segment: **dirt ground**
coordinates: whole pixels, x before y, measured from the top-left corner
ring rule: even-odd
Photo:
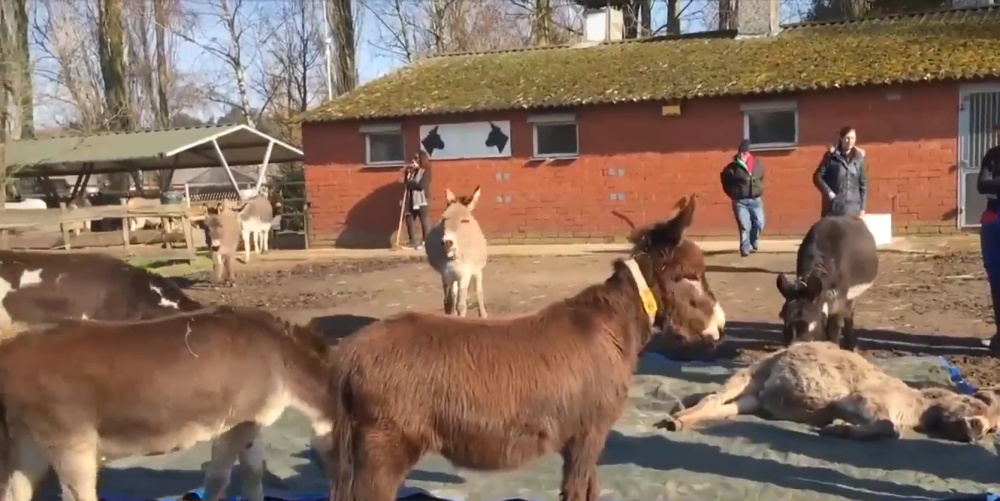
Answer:
[[[1000,361],[989,356],[979,341],[994,332],[989,307],[988,290],[977,254],[963,251],[936,255],[880,253],[880,274],[875,286],[860,299],[855,322],[862,338],[861,349],[874,356],[887,357],[918,353],[943,355],[959,366],[974,385],[1000,384]],[[338,262],[313,262],[256,270],[251,266],[239,270],[234,287],[217,289],[208,284],[205,271],[178,279],[196,299],[267,308],[300,323],[319,316],[324,330],[349,331],[364,323],[363,317],[382,317],[404,310],[440,310],[442,298],[439,279],[420,256],[373,260],[344,259]],[[740,359],[752,359],[777,346],[781,335],[777,317],[782,300],[775,287],[775,272],[793,272],[795,255],[790,253],[759,253],[746,258],[728,252],[709,255],[709,279],[728,315],[727,333]],[[532,311],[608,277],[611,260],[621,255],[617,253],[600,253],[583,256],[513,257],[492,257],[485,274],[485,302],[490,316]],[[470,314],[475,315],[475,306],[470,303]]]

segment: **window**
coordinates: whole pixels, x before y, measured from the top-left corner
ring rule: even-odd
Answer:
[[[405,163],[404,138],[400,124],[370,124],[361,127],[360,132],[365,135],[366,159],[366,165],[375,165],[396,166]]]
[[[744,137],[750,140],[751,148],[758,149],[777,149],[794,147],[798,141],[798,119],[796,102],[762,102],[742,105]]]
[[[528,122],[533,124],[533,158],[570,158],[578,156],[579,152],[578,137],[578,130],[575,118],[572,114],[553,114],[549,115],[530,116]]]

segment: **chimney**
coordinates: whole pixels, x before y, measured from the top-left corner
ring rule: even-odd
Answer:
[[[780,30],[779,0],[729,0],[735,4],[735,22],[737,33],[737,38],[747,38],[776,35]]]
[[[621,40],[624,38],[624,17],[622,11],[618,9],[610,7],[605,7],[594,9],[586,9],[584,12],[584,41],[598,43],[606,41]]]

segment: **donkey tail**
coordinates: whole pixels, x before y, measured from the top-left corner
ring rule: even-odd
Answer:
[[[353,399],[349,374],[339,374],[335,382],[336,390],[333,400],[332,419],[333,427],[332,432],[332,447],[329,457],[337,463],[331,466],[332,479],[330,501],[349,501],[353,500],[354,460],[354,450],[353,437],[354,423],[348,411]]]

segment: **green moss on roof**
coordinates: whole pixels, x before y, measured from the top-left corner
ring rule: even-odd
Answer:
[[[610,43],[588,48],[565,47],[444,56],[418,62],[317,107],[302,117],[304,121],[328,121],[363,118],[382,118],[477,111],[543,108],[734,95],[743,95],[882,84],[1000,76],[1000,8],[979,8],[836,23],[788,25],[778,36],[748,39],[716,38],[656,39]]]

